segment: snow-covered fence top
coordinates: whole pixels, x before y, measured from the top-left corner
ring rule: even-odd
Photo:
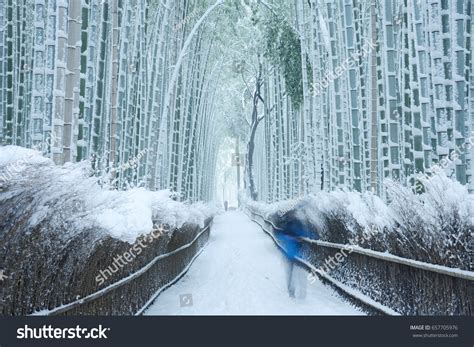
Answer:
[[[318,192],[314,195],[305,196],[297,199],[266,204],[260,202],[244,201],[247,205],[261,212],[266,218],[276,222],[292,216],[308,223],[309,229],[317,231],[320,240],[337,244],[349,244],[363,248],[404,258],[463,270],[472,271],[470,252],[474,246],[474,194],[469,194],[467,188],[440,173],[425,184],[425,190],[421,195],[395,182],[387,183],[386,188],[389,199],[386,203],[374,194],[349,191]]]
[[[99,177],[90,177],[85,163],[56,166],[48,159],[43,158],[38,152],[17,147],[0,147],[0,268],[7,276],[0,287],[0,314],[12,315],[39,314],[134,314],[140,311],[158,291],[179,277],[207,241],[209,234],[209,224],[217,208],[204,204],[187,204],[174,201],[167,192],[150,192],[140,188],[123,191],[108,190],[100,185]]]

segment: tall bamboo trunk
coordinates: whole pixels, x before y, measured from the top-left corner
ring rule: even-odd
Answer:
[[[117,111],[118,105],[117,105],[118,75],[118,64],[119,66],[118,58],[119,35],[118,18],[118,0],[112,0],[111,10],[112,22],[112,53],[111,57],[112,61],[111,77],[110,102],[111,103],[110,108],[111,115],[110,116],[110,137],[109,166],[111,169],[110,176],[110,180],[114,181],[117,173],[115,172],[114,168],[117,156],[117,129],[118,125],[117,118]]]
[[[371,119],[371,155],[370,184],[372,192],[378,193],[378,140],[378,130],[377,107],[377,62],[376,49],[372,49],[371,54]],[[375,4],[376,0],[372,0],[371,13],[371,37],[372,43],[376,42],[376,12]]]

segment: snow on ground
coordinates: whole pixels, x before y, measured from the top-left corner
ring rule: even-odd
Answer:
[[[170,225],[178,228],[185,223],[204,225],[204,221],[217,212],[217,207],[210,204],[187,204],[175,201],[170,198],[170,192],[165,190],[154,192],[141,188],[136,188],[125,191],[110,190],[102,188],[98,183],[98,177],[90,177],[89,171],[90,165],[88,161],[73,164],[69,163],[63,166],[56,166],[51,160],[44,157],[37,151],[15,146],[0,147],[0,187],[7,187],[4,193],[0,188],[0,202],[11,197],[12,191],[17,193],[22,189],[30,189],[34,183],[42,188],[34,197],[38,200],[29,226],[33,226],[48,218],[52,210],[69,208],[68,219],[80,229],[91,225],[106,231],[113,237],[127,242],[132,243],[141,235],[152,231],[154,221]]]
[[[338,296],[331,288],[322,284],[319,280],[311,284],[307,279],[307,271],[300,269],[297,287],[297,298],[291,298],[287,291],[286,273],[288,266],[286,259],[270,238],[254,223],[240,211],[234,211],[217,216],[212,227],[210,239],[203,252],[195,261],[186,275],[174,285],[161,294],[145,313],[145,315],[359,315],[364,314]],[[306,285],[306,297],[302,296],[301,291]]]

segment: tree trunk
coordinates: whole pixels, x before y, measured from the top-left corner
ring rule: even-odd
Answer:
[[[249,141],[247,147],[247,166],[248,182],[250,193],[252,200],[257,200],[258,196],[255,184],[253,172],[253,156],[255,148],[255,137],[258,125],[263,118],[259,118],[258,114],[258,110],[259,102],[263,100],[261,96],[262,76],[262,64],[260,61],[259,66],[258,74],[256,80],[256,86],[255,91],[253,97],[253,103],[251,127],[250,129],[251,131]]]

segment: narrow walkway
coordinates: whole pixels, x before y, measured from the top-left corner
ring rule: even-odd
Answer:
[[[144,315],[359,315],[363,313],[342,299],[330,288],[318,281],[311,283],[306,279],[307,271],[300,270],[298,285],[300,294],[294,299],[288,295],[286,276],[288,266],[285,258],[266,234],[241,211],[224,213],[216,217],[212,228],[209,242],[184,277],[161,294],[150,308],[146,311]],[[300,290],[306,286],[306,297]]]

